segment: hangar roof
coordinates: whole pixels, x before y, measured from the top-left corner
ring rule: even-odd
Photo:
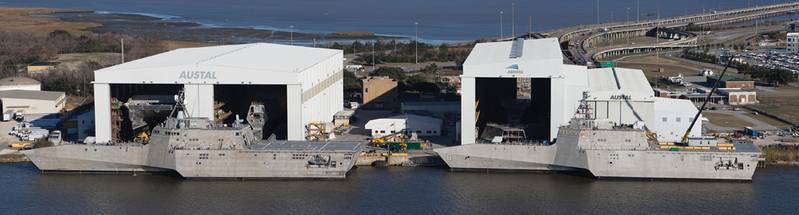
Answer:
[[[40,82],[34,79],[26,77],[18,76],[14,76],[16,77],[8,77],[0,79],[0,86],[24,85],[35,85],[40,84]]]
[[[619,90],[630,91],[652,91],[652,89],[643,73],[639,70],[635,69],[621,68],[600,68],[596,69],[588,69],[588,76],[592,91],[615,91]]]
[[[476,44],[464,63],[464,76],[485,77],[494,77],[509,76],[513,75],[519,77],[538,77],[559,76],[562,71],[563,59],[559,43],[557,38],[546,38],[542,39],[534,39],[496,42],[480,43]]]
[[[22,90],[9,90],[5,91],[0,91],[0,98],[21,99],[44,100],[53,100],[51,101],[57,100],[65,96],[65,92],[46,91]]]
[[[182,48],[110,67],[96,71],[103,72],[146,69],[164,67],[194,65],[203,65],[224,67],[254,69],[273,72],[299,72],[333,56],[342,52],[341,50],[296,46],[267,43],[253,43],[249,44],[228,45],[192,48]]]
[[[617,68],[599,68],[595,69],[587,69],[587,75],[590,94],[601,98],[613,94],[621,93],[621,94],[633,96],[637,98],[650,97],[654,97],[654,92],[642,71],[637,69]]]

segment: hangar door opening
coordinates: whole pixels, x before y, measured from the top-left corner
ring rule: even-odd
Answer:
[[[175,104],[175,97],[183,88],[183,84],[110,84],[111,104],[111,128],[113,141],[146,141],[150,131],[159,124],[165,121]]]
[[[475,96],[476,100],[476,121],[478,142],[544,142],[550,140],[551,96],[551,83],[549,78],[476,78]]]
[[[252,107],[263,106],[264,117],[265,121],[263,128],[261,137],[265,139],[273,135],[279,140],[286,140],[288,128],[287,119],[287,89],[285,85],[214,85],[214,111],[215,119],[219,122],[230,124],[235,122],[237,116],[246,123],[248,113],[251,111]]]

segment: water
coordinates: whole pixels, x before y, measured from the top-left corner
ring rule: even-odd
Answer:
[[[414,22],[418,22],[419,39],[434,42],[463,41],[500,35],[500,11],[504,11],[502,34],[509,35],[512,31],[511,2],[516,2],[516,33],[529,29],[528,19],[532,15],[534,31],[571,26],[599,22],[636,20],[636,0],[600,0],[599,14],[597,18],[597,0],[543,0],[523,1],[499,0],[495,1],[477,0],[405,0],[401,1],[381,0],[305,0],[301,1],[269,0],[228,0],[224,1],[206,0],[102,0],[0,0],[0,6],[35,6],[69,8],[83,8],[109,12],[141,13],[172,20],[197,22],[210,26],[236,26],[283,30],[290,30],[292,25],[295,31],[320,32],[367,31],[385,35],[396,35],[412,37],[416,34]],[[659,10],[662,17],[682,15],[710,11],[786,2],[786,0],[673,0],[665,1],[641,0],[640,5],[640,19],[654,19]]]
[[[198,181],[184,180],[173,176],[140,174],[136,176],[122,175],[39,174],[31,164],[0,164],[0,213],[5,214],[354,214],[601,214],[794,214],[799,207],[799,182],[799,167],[772,167],[758,170],[753,183],[723,182],[597,180],[579,176],[555,174],[516,173],[480,173],[452,172],[436,168],[357,168],[344,180],[322,181]]]

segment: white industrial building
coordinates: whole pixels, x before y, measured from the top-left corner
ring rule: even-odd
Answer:
[[[412,134],[414,133],[418,136],[440,136],[441,132],[442,120],[436,118],[410,114],[406,114],[404,115],[387,118],[374,119],[367,122],[364,128],[371,131],[371,136],[376,138],[400,132],[403,132],[407,134]]]
[[[0,104],[3,114],[19,113],[28,114],[41,114],[58,113],[63,109],[66,101],[66,97],[64,92],[45,91],[23,90],[5,90],[0,92]]]
[[[9,90],[22,90],[41,91],[41,83],[38,81],[31,78],[17,76],[15,77],[8,77],[0,79],[0,91]]]
[[[285,94],[287,140],[300,140],[304,139],[305,125],[310,122],[331,122],[335,113],[343,109],[343,52],[339,50],[261,43],[248,44],[179,49],[95,71],[94,91],[95,95],[95,117],[97,142],[109,142],[112,136],[111,123],[111,108],[112,88],[116,85],[177,85],[184,90],[186,109],[189,116],[214,118],[214,106],[215,86],[229,85],[244,86],[285,86]],[[237,97],[236,93],[216,96],[229,97]]]
[[[475,143],[480,131],[480,125],[493,116],[486,112],[506,109],[494,107],[509,102],[494,97],[516,98],[516,85],[506,81],[514,81],[522,78],[532,80],[532,93],[529,112],[536,116],[529,117],[536,125],[531,131],[544,130],[539,137],[548,141],[555,140],[559,126],[565,125],[573,117],[583,93],[588,92],[589,96],[588,101],[594,111],[594,116],[598,119],[607,119],[616,124],[630,125],[644,123],[650,131],[657,133],[662,141],[677,141],[690,124],[689,117],[693,117],[697,110],[690,102],[665,98],[656,98],[652,89],[642,71],[634,69],[614,68],[589,69],[584,66],[564,64],[558,40],[554,37],[544,39],[522,40],[502,42],[479,43],[474,48],[465,62],[462,78],[461,123],[461,136],[462,144]],[[701,136],[701,122],[697,122],[690,136]],[[670,118],[669,123],[660,123],[663,117]],[[514,93],[510,97],[502,94]],[[528,132],[528,138],[532,135]]]

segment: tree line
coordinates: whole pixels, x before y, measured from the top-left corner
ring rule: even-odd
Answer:
[[[343,50],[346,54],[353,53],[364,53],[354,60],[360,63],[368,65],[372,65],[372,50],[375,52],[374,56],[375,64],[386,63],[411,63],[416,62],[416,49],[417,45],[415,41],[401,42],[394,40],[387,41],[381,40],[363,43],[358,41],[348,44],[333,43],[330,48]],[[418,42],[418,62],[435,61],[453,61],[460,65],[463,63],[471,50],[472,44],[465,46],[452,47],[451,45],[445,44],[436,45]]]
[[[157,37],[148,35],[134,37],[110,33],[74,35],[64,30],[55,30],[45,35],[41,35],[19,32],[0,32],[0,77],[7,77],[25,74],[24,68],[28,65],[43,62],[56,61],[59,54],[76,53],[109,52],[120,52],[121,46],[120,40],[125,39],[125,51],[126,60],[133,60],[166,51],[165,47]],[[72,95],[90,95],[92,87],[88,84],[93,80],[93,71],[102,67],[99,63],[89,61],[76,68],[70,69],[58,67],[53,71],[43,75],[36,75],[31,77],[41,81],[43,90],[62,91]]]

